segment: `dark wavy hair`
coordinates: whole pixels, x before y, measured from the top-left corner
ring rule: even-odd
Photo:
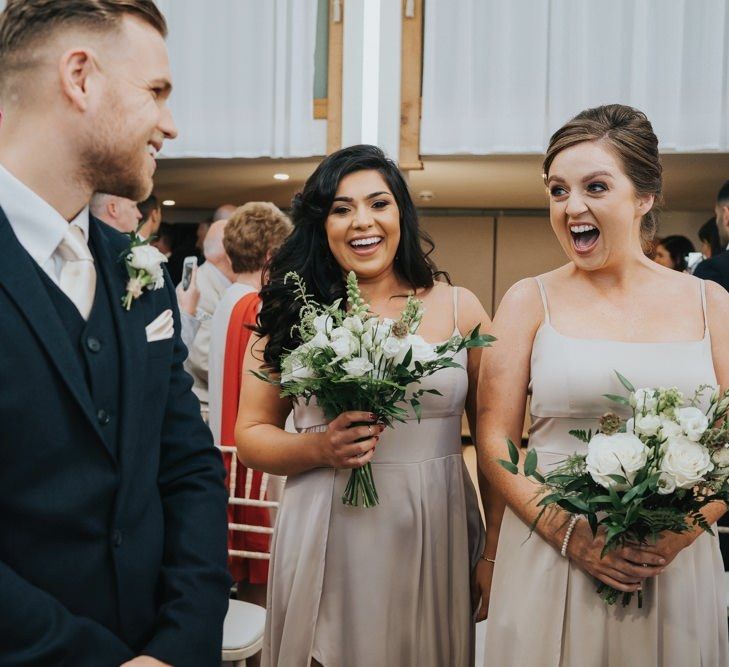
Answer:
[[[695,251],[694,245],[687,237],[680,235],[671,235],[659,240],[656,244],[663,246],[670,256],[674,270],[681,271],[685,271],[688,266],[687,259],[688,254]]]
[[[393,195],[398,207],[400,216],[400,242],[396,253],[394,267],[398,277],[414,289],[433,287],[435,277],[443,276],[450,283],[447,274],[438,271],[430,258],[434,245],[429,236],[420,228],[416,211],[406,183],[396,164],[377,147],[369,145],[356,145],[339,150],[323,160],[305,183],[303,190],[293,198],[291,213],[294,231],[269,262],[265,270],[266,277],[261,292],[262,305],[254,331],[259,335],[269,337],[264,352],[264,365],[272,371],[280,371],[280,359],[283,352],[296,347],[301,342],[291,329],[299,320],[300,303],[295,300],[292,284],[283,284],[287,272],[295,271],[303,278],[309,294],[319,303],[330,304],[340,298],[346,303],[345,276],[329,247],[325,224],[341,180],[351,173],[367,170],[377,171],[384,179]]]

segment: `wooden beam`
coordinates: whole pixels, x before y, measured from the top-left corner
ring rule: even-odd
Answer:
[[[343,30],[344,0],[330,0],[329,11],[328,60],[328,86],[326,116],[327,120],[327,155],[341,148],[342,142],[342,83],[343,61]]]
[[[328,98],[314,98],[314,104],[313,115],[314,119],[327,119],[328,105]]]
[[[399,163],[402,169],[413,170],[421,170],[423,167],[420,154],[420,129],[423,47],[423,18],[424,4],[423,0],[402,0],[403,21],[402,34],[401,97],[401,117]],[[408,16],[406,9],[409,5],[413,10],[413,16]]]

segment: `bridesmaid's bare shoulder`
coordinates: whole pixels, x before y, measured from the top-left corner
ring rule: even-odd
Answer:
[[[710,332],[713,338],[729,343],[729,293],[720,284],[707,280],[705,284],[707,307],[707,316]]]
[[[494,318],[494,323],[507,321],[526,331],[534,333],[544,321],[544,307],[536,278],[530,277],[518,281],[512,285],[503,297],[496,311]]]

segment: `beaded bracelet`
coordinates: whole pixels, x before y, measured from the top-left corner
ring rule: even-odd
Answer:
[[[562,544],[560,553],[562,557],[567,558],[567,549],[572,533],[577,522],[580,518],[580,514],[574,514],[571,518],[566,531]]]

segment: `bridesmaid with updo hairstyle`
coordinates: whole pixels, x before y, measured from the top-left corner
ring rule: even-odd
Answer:
[[[529,448],[537,451],[542,470],[587,447],[568,433],[574,429],[597,429],[599,416],[616,408],[603,394],[625,394],[615,374],[616,369],[638,387],[676,386],[689,397],[702,384],[729,386],[729,295],[720,286],[659,265],[646,258],[641,247],[656,231],[652,209],[661,198],[662,178],[657,139],[646,116],[633,108],[615,104],[584,110],[553,134],[542,168],[549,197],[551,226],[569,261],[554,271],[518,282],[506,293],[493,322],[493,334],[502,342],[496,354],[483,355],[479,388],[478,444],[480,468],[506,501],[502,519],[487,526],[486,555],[495,561],[488,617],[486,656],[488,667],[624,667],[631,664],[676,667],[729,665],[723,567],[717,537],[696,528],[685,534],[663,533],[655,545],[627,547],[601,556],[605,534],[594,537],[586,521],[576,521],[570,534],[571,515],[561,510],[545,515],[530,538],[529,528],[539,511],[533,482],[503,470],[496,461],[507,457],[506,440],[520,441],[527,397],[532,398]],[[605,604],[595,590],[599,581],[625,592],[643,591],[643,607]],[[703,509],[708,524],[714,524],[727,508],[722,502]]]

